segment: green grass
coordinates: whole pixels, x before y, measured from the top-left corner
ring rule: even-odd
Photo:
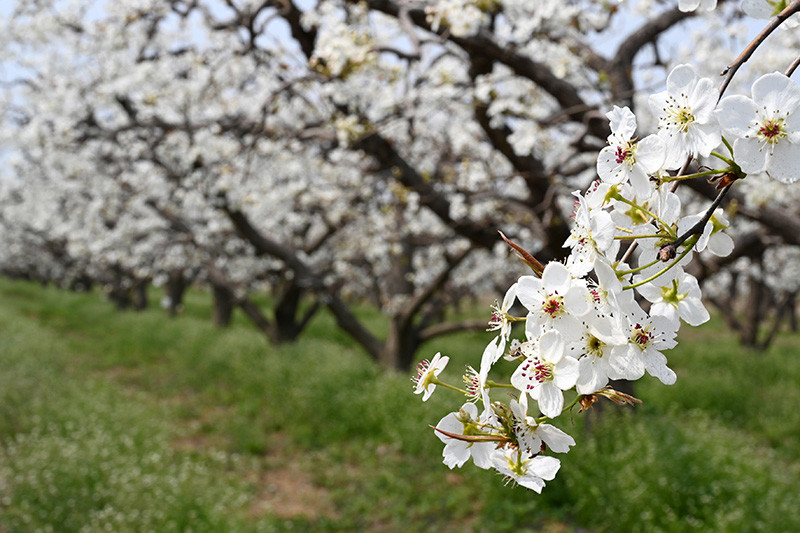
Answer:
[[[668,356],[679,377],[671,388],[649,378],[638,382],[637,394],[645,403],[637,409],[608,407],[602,416],[579,414],[564,428],[578,443],[562,460],[561,472],[540,494],[504,485],[497,475],[470,467],[451,471],[441,463],[441,444],[427,427],[461,404],[457,396],[438,390],[427,404],[412,394],[408,374],[382,372],[336,328],[327,313],[320,314],[297,343],[273,347],[239,316],[228,330],[213,328],[206,293],[191,291],[182,317],[171,320],[159,309],[119,313],[97,293],[74,294],[27,283],[0,281],[0,531],[516,531],[800,531],[800,365],[796,353],[800,336],[783,335],[772,349],[762,353],[742,351],[718,323],[682,332],[682,344]],[[419,358],[441,351],[454,357],[447,372],[453,378],[467,362],[477,365],[489,333],[454,335],[426,346]],[[378,324],[376,315],[365,309],[364,316]]]

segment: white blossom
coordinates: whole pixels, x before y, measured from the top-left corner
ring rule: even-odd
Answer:
[[[667,79],[667,87],[665,91],[651,95],[649,101],[651,109],[658,117],[658,135],[666,142],[665,168],[672,169],[680,167],[689,155],[706,157],[721,143],[721,136],[714,112],[719,94],[712,81],[707,78],[699,78],[691,65],[684,64],[676,67],[671,71]]]
[[[781,73],[775,72],[761,77],[752,85],[752,99],[742,95],[726,96],[720,103],[717,113],[725,134],[733,138],[733,148],[736,161],[746,174],[765,172],[772,178],[784,183],[792,183],[800,179],[800,112],[800,87],[794,82]]]

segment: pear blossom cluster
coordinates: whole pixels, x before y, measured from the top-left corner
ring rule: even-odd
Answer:
[[[698,281],[688,270],[695,253],[725,257],[734,249],[726,213],[718,206],[728,189],[751,174],[765,173],[778,182],[791,183],[800,178],[799,85],[780,72],[766,74],[753,83],[750,95],[721,96],[711,79],[698,76],[692,66],[684,64],[673,68],[666,81],[666,90],[649,97],[650,110],[657,120],[657,132],[647,135],[637,131],[637,117],[628,107],[616,107],[607,113],[611,131],[596,163],[597,180],[585,191],[574,191],[573,229],[563,245],[570,250],[566,260],[542,263],[509,241],[534,273],[521,276],[507,291],[502,303],[494,306],[489,330],[496,333],[482,354],[478,372],[469,366],[464,378],[466,403],[440,420],[434,431],[444,444],[444,463],[451,468],[463,466],[471,457],[476,467],[495,470],[508,480],[539,493],[561,468],[557,454],[567,453],[576,441],[549,421],[584,410],[603,397],[624,405],[640,401],[613,388],[616,380],[635,381],[647,375],[671,386],[678,379],[667,358],[682,323],[697,327],[710,319]],[[680,180],[710,178],[721,192],[717,200],[699,213],[689,213],[674,188]],[[423,363],[413,381],[426,401],[438,385],[460,390],[441,378],[449,359],[438,353],[431,364]],[[688,174],[681,167],[700,159],[716,159],[719,167]],[[495,377],[500,359],[512,362],[513,369],[503,381]]]

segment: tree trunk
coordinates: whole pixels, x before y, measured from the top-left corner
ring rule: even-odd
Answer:
[[[69,285],[69,290],[76,292],[83,292],[90,291],[93,286],[93,280],[87,274],[83,274],[78,276],[71,281]]]
[[[119,283],[114,283],[109,291],[107,296],[110,301],[113,302],[117,310],[125,310],[129,308],[131,304],[130,295]]]
[[[404,372],[409,372],[415,359],[415,354],[420,344],[420,339],[419,332],[413,326],[401,324],[401,320],[397,317],[392,317],[389,324],[389,332],[386,341],[384,342],[378,355],[378,362],[385,369],[398,370]]]
[[[234,308],[236,302],[234,294],[229,288],[222,285],[212,283],[213,309],[212,321],[218,327],[226,327],[230,325]]]
[[[132,308],[137,311],[142,311],[147,309],[149,301],[147,292],[149,285],[149,279],[136,280],[131,290]]]
[[[289,281],[282,290],[274,308],[275,326],[278,342],[292,342],[298,337],[305,325],[301,325],[298,321],[298,317],[299,307],[303,291],[296,283]]]
[[[740,339],[743,346],[752,347],[756,347],[757,343],[758,333],[762,318],[762,300],[764,296],[764,288],[761,281],[754,276],[751,276],[749,282],[749,293],[746,299],[745,317],[743,323],[743,327],[741,331]]]
[[[182,308],[182,303],[185,292],[189,284],[182,271],[177,270],[169,273],[167,281],[164,287],[164,305],[170,317],[176,317]]]
[[[110,284],[110,288],[107,293],[108,299],[113,302],[118,311],[128,309],[131,305],[131,299],[129,291],[125,287],[124,279],[120,268],[115,266],[113,269],[113,279]]]

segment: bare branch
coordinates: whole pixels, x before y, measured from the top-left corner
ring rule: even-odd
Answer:
[[[795,0],[790,4],[759,33],[734,61],[721,73],[725,78],[720,88],[720,95],[724,93],[733,77],[741,66],[748,61],[757,48],[766,40],[766,38],[786,20],[794,14],[800,12],[800,0]]]

